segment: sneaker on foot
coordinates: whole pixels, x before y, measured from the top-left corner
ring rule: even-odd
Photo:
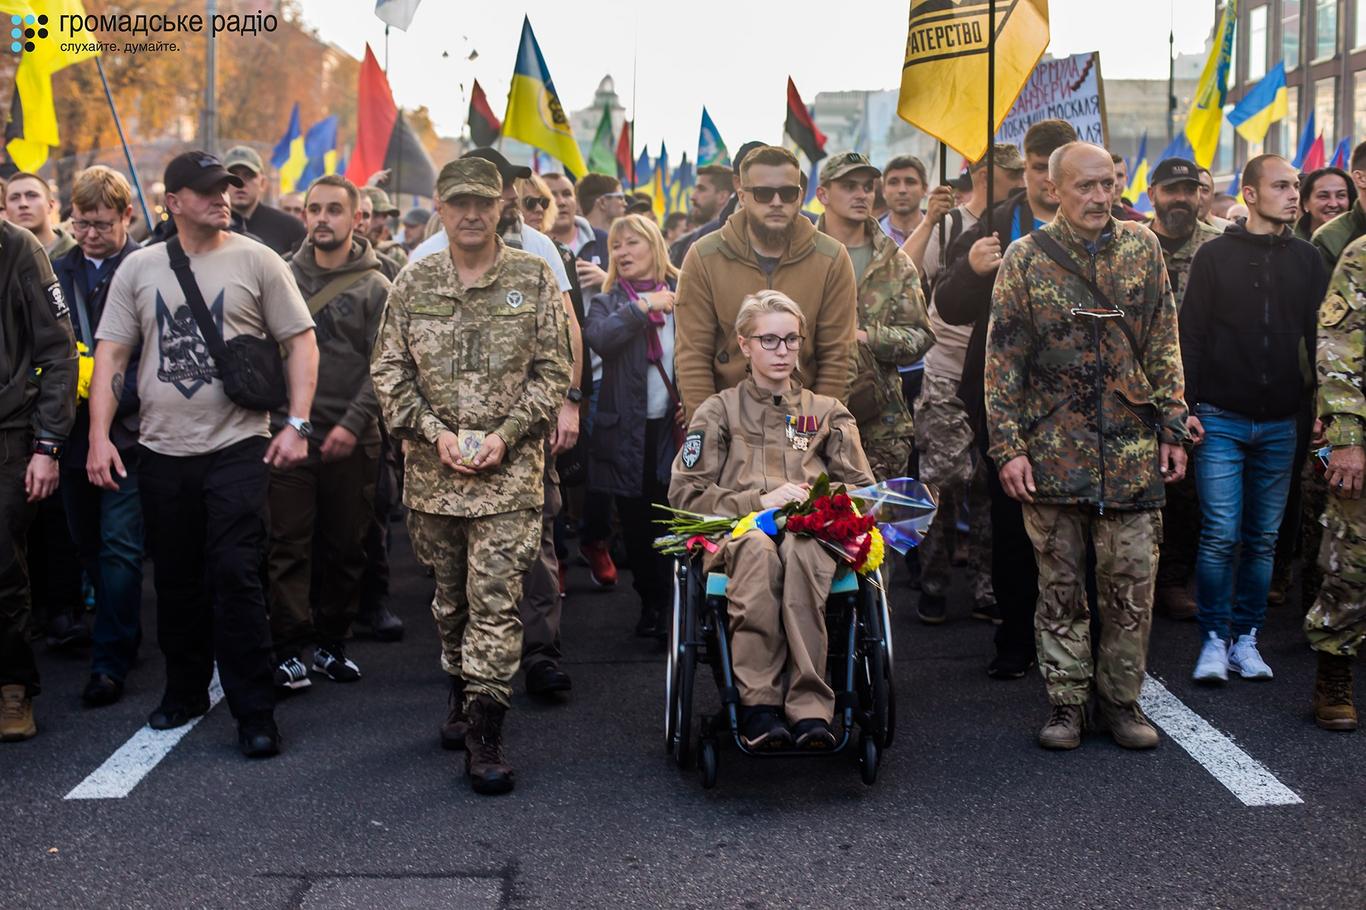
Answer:
[[[30,739],[38,733],[34,717],[32,700],[25,685],[16,684],[0,687],[0,742],[15,742]]]
[[[975,603],[970,615],[974,619],[990,622],[994,625],[1002,625],[1003,619],[998,604],[993,600],[981,603]]]
[[[946,598],[942,596],[929,594],[923,590],[920,595],[917,607],[917,616],[923,623],[933,625],[942,624],[946,617]]]
[[[272,715],[265,713],[244,718],[239,725],[239,747],[244,756],[251,758],[268,758],[280,754],[280,735]]]
[[[1229,647],[1227,657],[1228,669],[1239,674],[1243,679],[1273,679],[1273,672],[1260,655],[1256,638],[1257,629],[1253,628],[1249,633],[1238,637]]]
[[[593,582],[600,587],[613,587],[617,581],[617,570],[605,543],[581,544],[581,554],[588,565]]]
[[[284,694],[301,691],[311,687],[307,669],[297,657],[289,657],[280,662],[274,672],[274,686]]]
[[[770,751],[788,748],[793,744],[792,735],[782,717],[780,709],[775,706],[756,706],[745,709],[745,715],[741,725],[740,738],[745,747],[754,751]]]
[[[325,675],[335,682],[353,682],[361,679],[361,673],[357,665],[347,657],[342,646],[333,645],[329,646],[317,646],[315,650],[312,671]]]
[[[1228,665],[1228,645],[1214,632],[1209,632],[1198,658],[1192,678],[1197,682],[1211,684],[1221,684],[1227,681]]]
[[[806,751],[830,751],[836,747],[836,739],[828,722],[820,718],[809,718],[797,722],[792,726],[791,731],[796,749]]]
[[[371,636],[378,641],[385,642],[396,642],[402,640],[404,635],[404,625],[402,620],[398,617],[385,605],[381,603],[368,609],[363,609],[356,620],[356,625],[367,630]]]
[[[989,677],[1003,680],[1024,678],[1036,664],[1035,654],[1027,653],[1022,654],[998,653],[988,665],[987,672]]]

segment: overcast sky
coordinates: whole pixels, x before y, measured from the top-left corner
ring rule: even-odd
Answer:
[[[820,91],[897,88],[906,40],[908,0],[854,0],[845,3],[708,0],[663,3],[596,0],[472,3],[465,0],[424,0],[408,32],[390,31],[388,77],[400,107],[428,106],[441,134],[458,135],[467,115],[469,82],[477,77],[500,117],[504,108],[523,16],[528,14],[564,108],[573,112],[589,104],[602,76],[611,73],[630,117],[636,104],[637,137],[655,152],[662,137],[675,163],[685,149],[695,154],[701,108],[705,104],[732,152],[747,139],[780,141],[785,108],[785,85],[790,74],[807,103]],[[1051,0],[1052,51],[1055,56],[1099,49],[1105,78],[1165,78],[1167,71],[1168,31],[1174,27],[1177,52],[1199,52],[1212,25],[1214,3],[1199,0]],[[373,15],[374,0],[301,0],[305,18],[325,38],[360,59],[368,41],[384,66],[384,23]]]

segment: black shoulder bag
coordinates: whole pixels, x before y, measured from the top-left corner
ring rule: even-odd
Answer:
[[[255,411],[271,411],[283,408],[289,402],[283,363],[277,342],[270,338],[258,338],[247,334],[238,335],[226,342],[211,317],[178,236],[174,236],[167,243],[170,264],[178,280],[194,319],[219,371],[226,395],[238,406]]]

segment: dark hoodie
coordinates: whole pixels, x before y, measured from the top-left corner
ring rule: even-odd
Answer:
[[[379,256],[367,239],[353,236],[351,251],[345,266],[325,271],[317,265],[313,241],[307,238],[288,262],[301,293],[307,302],[336,277],[350,273],[364,273],[314,315],[319,356],[318,381],[310,418],[319,442],[333,426],[342,426],[361,439],[377,424],[379,409],[371,378],[369,365],[390,285],[382,273]],[[272,418],[276,427],[282,425],[286,415],[280,411]]]
[[[1313,383],[1318,308],[1325,295],[1329,277],[1315,248],[1286,230],[1276,235],[1252,234],[1237,223],[1200,247],[1193,260],[1180,316],[1180,336],[1188,405],[1209,404],[1258,421],[1286,419],[1298,414]]]

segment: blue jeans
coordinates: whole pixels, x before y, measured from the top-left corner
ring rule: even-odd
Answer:
[[[1211,632],[1228,641],[1263,625],[1277,536],[1291,480],[1296,443],[1295,418],[1261,422],[1206,404],[1197,404],[1193,410],[1205,429],[1205,441],[1196,449],[1195,476],[1203,520],[1196,565],[1198,618],[1203,638]],[[1237,561],[1236,582],[1234,576],[1235,557]]]
[[[70,529],[82,566],[96,588],[96,610],[94,623],[91,672],[124,681],[137,655],[141,639],[141,611],[144,543],[142,513],[138,482],[138,449],[120,450],[128,477],[120,479],[118,491],[100,490],[89,483],[83,466],[64,467],[60,490]]]

